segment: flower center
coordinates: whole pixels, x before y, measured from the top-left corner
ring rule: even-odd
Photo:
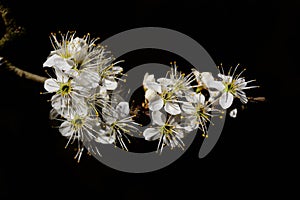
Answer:
[[[76,130],[80,129],[83,125],[84,123],[84,119],[79,117],[80,116],[76,116],[72,121],[72,124],[75,129]]]
[[[70,93],[71,91],[71,89],[70,82],[66,82],[68,83],[61,83],[59,92],[64,96]]]
[[[170,92],[166,90],[167,91],[163,91],[161,95],[162,98],[164,103],[164,105],[167,101],[172,99],[173,92]]]
[[[171,130],[175,127],[169,124],[165,124],[162,128],[161,133],[167,135],[171,134],[173,131]]]
[[[232,81],[232,82],[225,84],[225,92],[235,93],[236,87],[234,82],[235,80]]]
[[[207,114],[204,106],[200,104],[200,106],[199,104],[196,108],[197,115],[202,118],[208,119],[208,114]]]

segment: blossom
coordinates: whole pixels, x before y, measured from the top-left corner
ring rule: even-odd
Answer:
[[[205,97],[202,93],[194,93],[189,97],[190,101],[182,104],[182,109],[184,112],[184,117],[186,126],[192,130],[199,128],[203,133],[203,136],[207,137],[208,136],[207,123],[212,121],[210,120],[213,116],[212,112],[219,111],[211,106],[213,105],[207,101],[205,101]]]
[[[118,63],[123,61],[119,61],[111,64],[107,66],[102,66],[99,68],[100,84],[100,85],[104,86],[107,90],[114,90],[116,89],[118,84],[117,81],[117,80],[126,82],[127,81],[117,77],[118,75],[122,75],[123,68],[115,65]]]
[[[119,102],[115,108],[104,108],[103,116],[105,124],[104,125],[104,129],[107,135],[108,135],[114,140],[115,144],[118,142],[124,150],[128,151],[128,149],[123,139],[124,136],[129,142],[130,142],[126,134],[130,134],[132,132],[138,131],[136,125],[139,125],[132,120],[133,116],[128,116],[129,114],[129,106],[128,102]]]
[[[259,87],[257,86],[247,86],[248,83],[255,81],[256,80],[245,81],[245,78],[241,77],[242,73],[246,70],[241,71],[239,74],[235,74],[237,69],[239,65],[237,65],[234,70],[231,76],[229,70],[228,75],[225,75],[225,74],[222,67],[223,72],[218,74],[219,79],[220,78],[223,85],[222,92],[222,94],[219,99],[219,102],[222,108],[225,109],[229,108],[232,104],[234,98],[238,98],[244,104],[248,103],[248,99],[245,92],[243,90]]]
[[[78,147],[77,153],[74,158],[78,160],[79,163],[84,147],[82,146],[83,142],[87,147],[88,151],[95,151],[100,155],[101,155],[96,146],[95,145],[91,145],[93,141],[99,142],[105,144],[110,144],[114,141],[102,131],[101,130],[99,119],[92,116],[86,115],[79,115],[75,113],[74,113],[64,120],[63,121],[59,128],[60,133],[65,137],[69,138],[66,147],[67,147],[71,140],[73,142],[77,139]]]
[[[198,84],[197,87],[199,90],[200,93],[203,88],[209,92],[209,101],[214,101],[220,94],[223,89],[223,85],[222,82],[216,80],[213,76],[211,72],[201,72],[201,73],[195,69],[192,69],[192,71],[195,77]],[[188,96],[190,96],[189,94]]]
[[[184,144],[182,140],[184,136],[184,134],[185,128],[181,127],[176,121],[174,116],[169,116],[168,120],[166,115],[159,111],[153,111],[152,114],[152,118],[153,122],[158,126],[148,128],[144,130],[143,135],[146,140],[151,141],[160,139],[157,148],[157,153],[160,149],[160,153],[161,153],[165,145],[169,146],[172,149],[176,147],[178,147],[182,149],[184,149]]]
[[[50,93],[56,93],[52,96],[51,101],[52,107],[61,115],[64,117],[68,117],[72,111],[81,114],[87,114],[88,108],[87,103],[86,105],[85,97],[89,95],[89,91],[88,89],[77,84],[74,80],[70,79],[67,75],[60,70],[56,68],[56,78],[51,78],[47,79],[44,83],[44,88]]]
[[[181,113],[180,104],[183,102],[179,99],[184,96],[184,94],[192,89],[191,83],[193,80],[192,74],[185,76],[177,70],[176,64],[168,73],[166,77],[157,79],[157,83],[155,80],[154,75],[145,74],[143,82],[143,85],[146,91],[145,93],[145,97],[149,102],[149,109],[152,111],[159,111],[162,107],[168,113],[172,115],[177,115]]]

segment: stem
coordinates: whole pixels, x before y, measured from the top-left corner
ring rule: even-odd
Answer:
[[[0,66],[2,66],[9,71],[11,71],[17,75],[18,76],[22,78],[23,78],[37,82],[41,83],[45,83],[43,82],[48,78],[41,76],[37,75],[27,71],[21,69],[13,65],[13,64],[6,60],[3,61],[5,62],[0,63]],[[0,61],[2,61],[4,59],[0,57]]]

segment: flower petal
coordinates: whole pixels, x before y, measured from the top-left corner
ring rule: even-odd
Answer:
[[[157,93],[153,90],[151,89],[147,89],[145,93],[145,98],[150,101],[151,101],[152,98],[156,96]]]
[[[223,109],[227,109],[228,108],[232,105],[233,101],[234,98],[232,94],[228,92],[226,92],[222,94],[219,101],[220,104]]]
[[[96,142],[104,144],[112,144],[115,140],[116,139],[115,134],[111,135],[109,135],[107,130],[105,130],[101,129],[98,133],[98,135],[95,139]]]
[[[116,89],[118,84],[117,83],[114,79],[104,79],[103,82],[104,87],[105,86],[107,90],[115,90]]]
[[[197,98],[196,97],[197,93],[195,92],[185,92],[185,97],[188,102],[195,103],[197,102]]]
[[[181,111],[180,107],[177,103],[167,102],[164,108],[166,112],[172,115],[176,115],[181,113]]]
[[[187,114],[193,114],[195,111],[195,107],[191,104],[193,103],[185,102],[184,102],[181,107],[183,111]]]
[[[201,75],[201,81],[204,85],[208,87],[208,84],[213,81],[214,81],[214,77],[213,77],[211,72],[202,72]]]
[[[120,117],[121,118],[125,118],[129,113],[129,103],[127,102],[120,102],[116,107],[116,111]]]
[[[144,130],[143,135],[144,136],[146,140],[152,141],[158,139],[160,136],[159,129],[157,128],[148,128]]]
[[[158,111],[153,111],[152,114],[152,119],[154,123],[159,125],[162,126],[164,125],[166,121],[166,117],[162,112]]]
[[[149,109],[152,111],[156,111],[160,110],[163,106],[164,103],[161,97],[157,95],[155,95],[150,99],[149,104]]]
[[[60,133],[64,136],[67,137],[71,136],[74,132],[74,130],[72,128],[72,124],[70,122],[66,121],[62,123],[59,128]]]
[[[146,84],[148,88],[153,90],[159,93],[161,93],[162,92],[161,85],[155,82],[147,82],[147,84]]]
[[[205,96],[203,94],[199,93],[197,94],[196,95],[197,103],[199,103],[203,105],[205,104]]]
[[[55,54],[51,56],[43,63],[43,67],[54,67],[54,66],[62,70],[70,70],[72,67],[73,66],[69,64],[65,59],[60,56],[56,54]]]
[[[155,79],[153,74],[149,75],[149,74],[147,71],[144,76],[143,83],[143,85],[147,88],[148,88],[147,83],[150,82],[155,82]]]
[[[58,83],[57,83],[55,79],[51,78],[46,80],[45,79],[44,86],[44,87],[47,91],[53,93],[51,92],[55,92],[58,91],[60,87]]]
[[[208,89],[212,91],[216,91],[215,90],[219,91],[223,91],[225,88],[224,84],[220,81],[212,81],[208,83]]]
[[[236,108],[232,110],[231,110],[229,114],[230,116],[231,117],[236,118],[237,114],[237,109]]]

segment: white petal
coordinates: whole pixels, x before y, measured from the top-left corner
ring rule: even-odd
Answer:
[[[71,136],[74,132],[74,129],[73,131],[72,126],[70,122],[66,121],[64,122],[63,122],[59,128],[60,133],[64,136],[67,137]]]
[[[166,112],[172,115],[176,115],[181,113],[181,111],[180,107],[177,103],[167,102],[164,108]]]
[[[193,92],[189,92],[185,94],[185,97],[187,101],[193,103],[197,103],[197,96],[196,98],[197,94],[198,93]]]
[[[58,82],[62,83],[66,83],[69,79],[69,75],[65,73],[60,69],[56,67],[54,68],[55,70],[56,77]]]
[[[98,134],[99,132],[98,137],[95,138],[95,141],[99,143],[106,144],[112,144],[115,140],[115,138],[116,140],[115,135],[109,135],[107,131],[108,130],[104,130],[102,129],[98,132]]]
[[[214,77],[212,76],[211,72],[202,72],[201,75],[201,82],[206,86],[208,86],[209,83],[213,81],[214,81]]]
[[[76,79],[77,82],[83,86],[89,88],[95,88],[99,85],[100,77],[98,73],[94,71],[90,70],[82,70],[80,74]]]
[[[108,90],[115,90],[116,89],[118,84],[117,83],[114,79],[104,79],[103,84],[106,88]]]
[[[150,140],[150,141],[158,139],[160,136],[159,130],[156,128],[148,128],[144,130],[143,135],[144,136],[146,140]]]
[[[147,88],[151,89],[159,93],[161,93],[162,92],[161,85],[155,82],[148,82],[146,83],[147,87]]]
[[[112,70],[114,73],[114,74],[118,74],[122,72],[123,70],[123,68],[119,66],[114,66],[113,65]]]
[[[172,84],[173,82],[171,79],[167,78],[160,78],[156,80],[162,85],[167,86]]]
[[[69,64],[65,59],[60,56],[56,54],[53,55],[46,60],[46,61],[43,65],[43,67],[52,67],[54,66],[62,70],[70,70],[72,67],[73,66]]]
[[[149,75],[148,71],[147,73],[145,73],[143,81],[143,85],[147,88],[147,83],[150,82],[155,82],[155,79],[153,74]]]
[[[51,67],[55,65],[55,59],[61,56],[58,55],[56,54],[53,55],[47,58],[47,60],[43,63],[43,67]]]
[[[164,103],[161,97],[157,95],[153,95],[155,96],[151,98],[149,102],[149,109],[152,111],[156,111],[160,110],[163,106]]]
[[[46,80],[45,80],[44,84],[44,88],[49,92],[54,92],[58,91],[60,87],[58,83],[57,83],[55,79],[51,78]]]
[[[220,81],[210,81],[212,82],[208,82],[208,89],[213,91],[217,90],[218,91],[223,91],[225,88],[224,84]]]
[[[224,92],[220,98],[219,102],[221,106],[223,109],[227,109],[228,108],[232,105],[233,101],[234,98],[232,94],[228,92],[225,92],[225,94]]]
[[[191,114],[195,112],[195,107],[191,104],[193,103],[184,102],[186,103],[183,103],[181,107],[184,112],[188,114]]]
[[[199,103],[203,105],[205,104],[205,96],[203,94],[199,93],[196,95],[197,101],[197,103]]]
[[[61,96],[60,94],[56,94],[52,96],[51,100],[51,104],[54,109],[60,114],[61,114],[60,111],[61,105],[62,103]]]
[[[219,73],[218,76],[219,77],[225,82],[227,83],[231,83],[232,81],[232,76],[230,76],[224,75]]]
[[[99,143],[106,144],[110,144],[114,143],[115,139],[115,137],[113,136],[99,136],[95,138],[95,141]]]
[[[231,110],[229,114],[230,116],[231,117],[236,118],[237,114],[237,109],[236,108],[232,110]]]
[[[129,103],[127,102],[120,102],[116,107],[116,111],[120,117],[121,118],[125,118],[129,113]]]
[[[151,101],[152,98],[156,96],[157,93],[153,90],[151,89],[147,89],[145,93],[145,98],[150,101]]]
[[[154,123],[159,125],[162,126],[164,125],[166,121],[166,117],[165,114],[161,113],[163,112],[157,111],[153,111],[152,114],[152,119]]]

